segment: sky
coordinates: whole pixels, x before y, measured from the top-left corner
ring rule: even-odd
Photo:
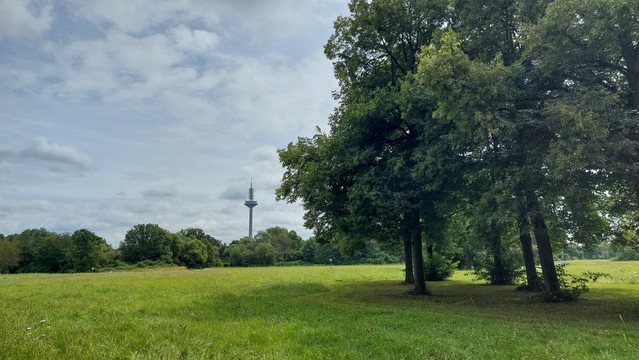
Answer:
[[[318,126],[326,131],[328,117],[336,105],[331,93],[338,89],[331,63],[323,53],[323,47],[333,30],[334,19],[348,14],[348,0],[33,0],[0,0],[0,209],[0,233],[7,235],[37,227],[61,233],[87,228],[117,247],[134,224],[154,223],[172,232],[195,226],[225,243],[248,235],[248,210],[244,205],[252,178],[258,205],[254,210],[254,232],[278,225],[307,238],[313,234],[303,226],[303,207],[275,200],[274,190],[279,186],[283,172],[276,151],[301,137],[313,136]]]

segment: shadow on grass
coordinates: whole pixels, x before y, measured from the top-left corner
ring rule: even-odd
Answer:
[[[332,285],[330,293],[311,295],[309,299],[348,306],[365,304],[369,306],[396,307],[450,312],[454,314],[470,314],[482,316],[535,321],[541,320],[554,321],[606,321],[619,322],[621,318],[625,321],[639,321],[639,291],[630,291],[626,288],[611,286],[594,289],[582,296],[578,301],[565,303],[548,303],[543,301],[540,293],[517,291],[514,286],[494,286],[455,281],[433,282],[428,283],[433,295],[429,296],[417,296],[410,293],[412,286],[390,281],[379,281],[379,282],[341,284]]]
[[[488,318],[522,322],[589,322],[593,321],[618,323],[622,320],[628,322],[639,321],[639,292],[631,293],[624,289],[609,287],[595,289],[576,302],[564,303],[545,303],[537,293],[517,291],[514,286],[494,286],[457,281],[429,282],[433,296],[417,296],[410,294],[411,286],[394,281],[341,282],[328,285],[317,282],[308,283],[276,284],[255,289],[245,292],[221,293],[191,305],[192,314],[199,319],[235,320],[260,318],[269,319],[283,317],[288,319],[308,316],[320,318],[322,312],[337,310],[344,311],[362,311],[372,313],[405,312],[420,311],[446,313],[451,316]]]

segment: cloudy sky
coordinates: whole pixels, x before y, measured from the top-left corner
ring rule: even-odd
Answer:
[[[248,234],[248,210],[243,204],[252,177],[258,203],[254,217],[254,231],[278,225],[298,232],[304,239],[312,234],[303,227],[302,206],[275,201],[274,189],[278,187],[283,173],[275,151],[302,136],[312,136],[316,125],[324,128],[335,104],[330,93],[337,88],[330,63],[323,54],[323,46],[333,30],[332,25],[337,16],[348,14],[347,0],[54,0],[0,0],[0,209],[0,232],[6,235],[40,227],[57,232],[69,232],[86,227],[116,246],[133,225],[153,222],[171,231],[196,226],[226,243]]]

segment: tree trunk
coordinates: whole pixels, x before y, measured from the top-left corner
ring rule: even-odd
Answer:
[[[493,267],[491,277],[491,285],[506,285],[510,282],[505,273],[503,261],[503,255],[500,236],[496,232],[493,228],[491,235],[491,244],[493,256]]]
[[[405,284],[415,284],[413,269],[413,257],[412,250],[411,235],[408,233],[404,240],[404,244],[405,266]]]
[[[474,256],[472,252],[467,251],[464,256],[464,269],[468,270],[472,270],[473,266],[473,262]]]
[[[418,209],[412,210],[411,219],[411,225],[410,229],[411,233],[411,240],[413,248],[413,263],[415,279],[414,280],[414,288],[413,293],[419,295],[429,295],[431,294],[425,282],[424,265],[423,257],[422,240],[420,220],[420,213]]]
[[[427,254],[429,259],[432,259],[434,254],[434,252],[433,245],[428,245],[427,248]]]
[[[535,264],[534,254],[530,232],[530,223],[526,214],[525,207],[521,206],[519,214],[518,224],[519,232],[519,238],[522,250],[525,267],[526,271],[527,285],[529,289],[534,290],[538,284],[537,275]]]
[[[527,196],[533,230],[538,248],[539,258],[545,282],[545,290],[550,293],[558,293],[560,290],[560,285],[555,266],[554,261],[550,236],[541,211],[537,197],[532,191],[528,191]]]

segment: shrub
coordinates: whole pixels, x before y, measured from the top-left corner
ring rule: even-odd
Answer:
[[[458,263],[457,261],[453,261],[442,255],[435,253],[430,257],[424,258],[424,272],[426,280],[431,281],[442,281],[448,279],[453,273],[456,268]]]
[[[515,252],[505,250],[502,254],[502,269],[499,270],[495,268],[493,256],[488,253],[479,254],[475,257],[474,262],[473,272],[476,278],[480,280],[485,280],[494,285],[509,285],[518,283],[522,281],[525,275],[525,271],[523,268],[523,260]]]
[[[556,269],[560,284],[561,289],[557,292],[544,292],[544,300],[551,302],[558,302],[575,301],[584,293],[589,291],[587,284],[589,281],[595,282],[602,277],[610,277],[608,274],[599,272],[584,272],[579,276],[571,275],[566,272],[564,264],[556,265]]]

